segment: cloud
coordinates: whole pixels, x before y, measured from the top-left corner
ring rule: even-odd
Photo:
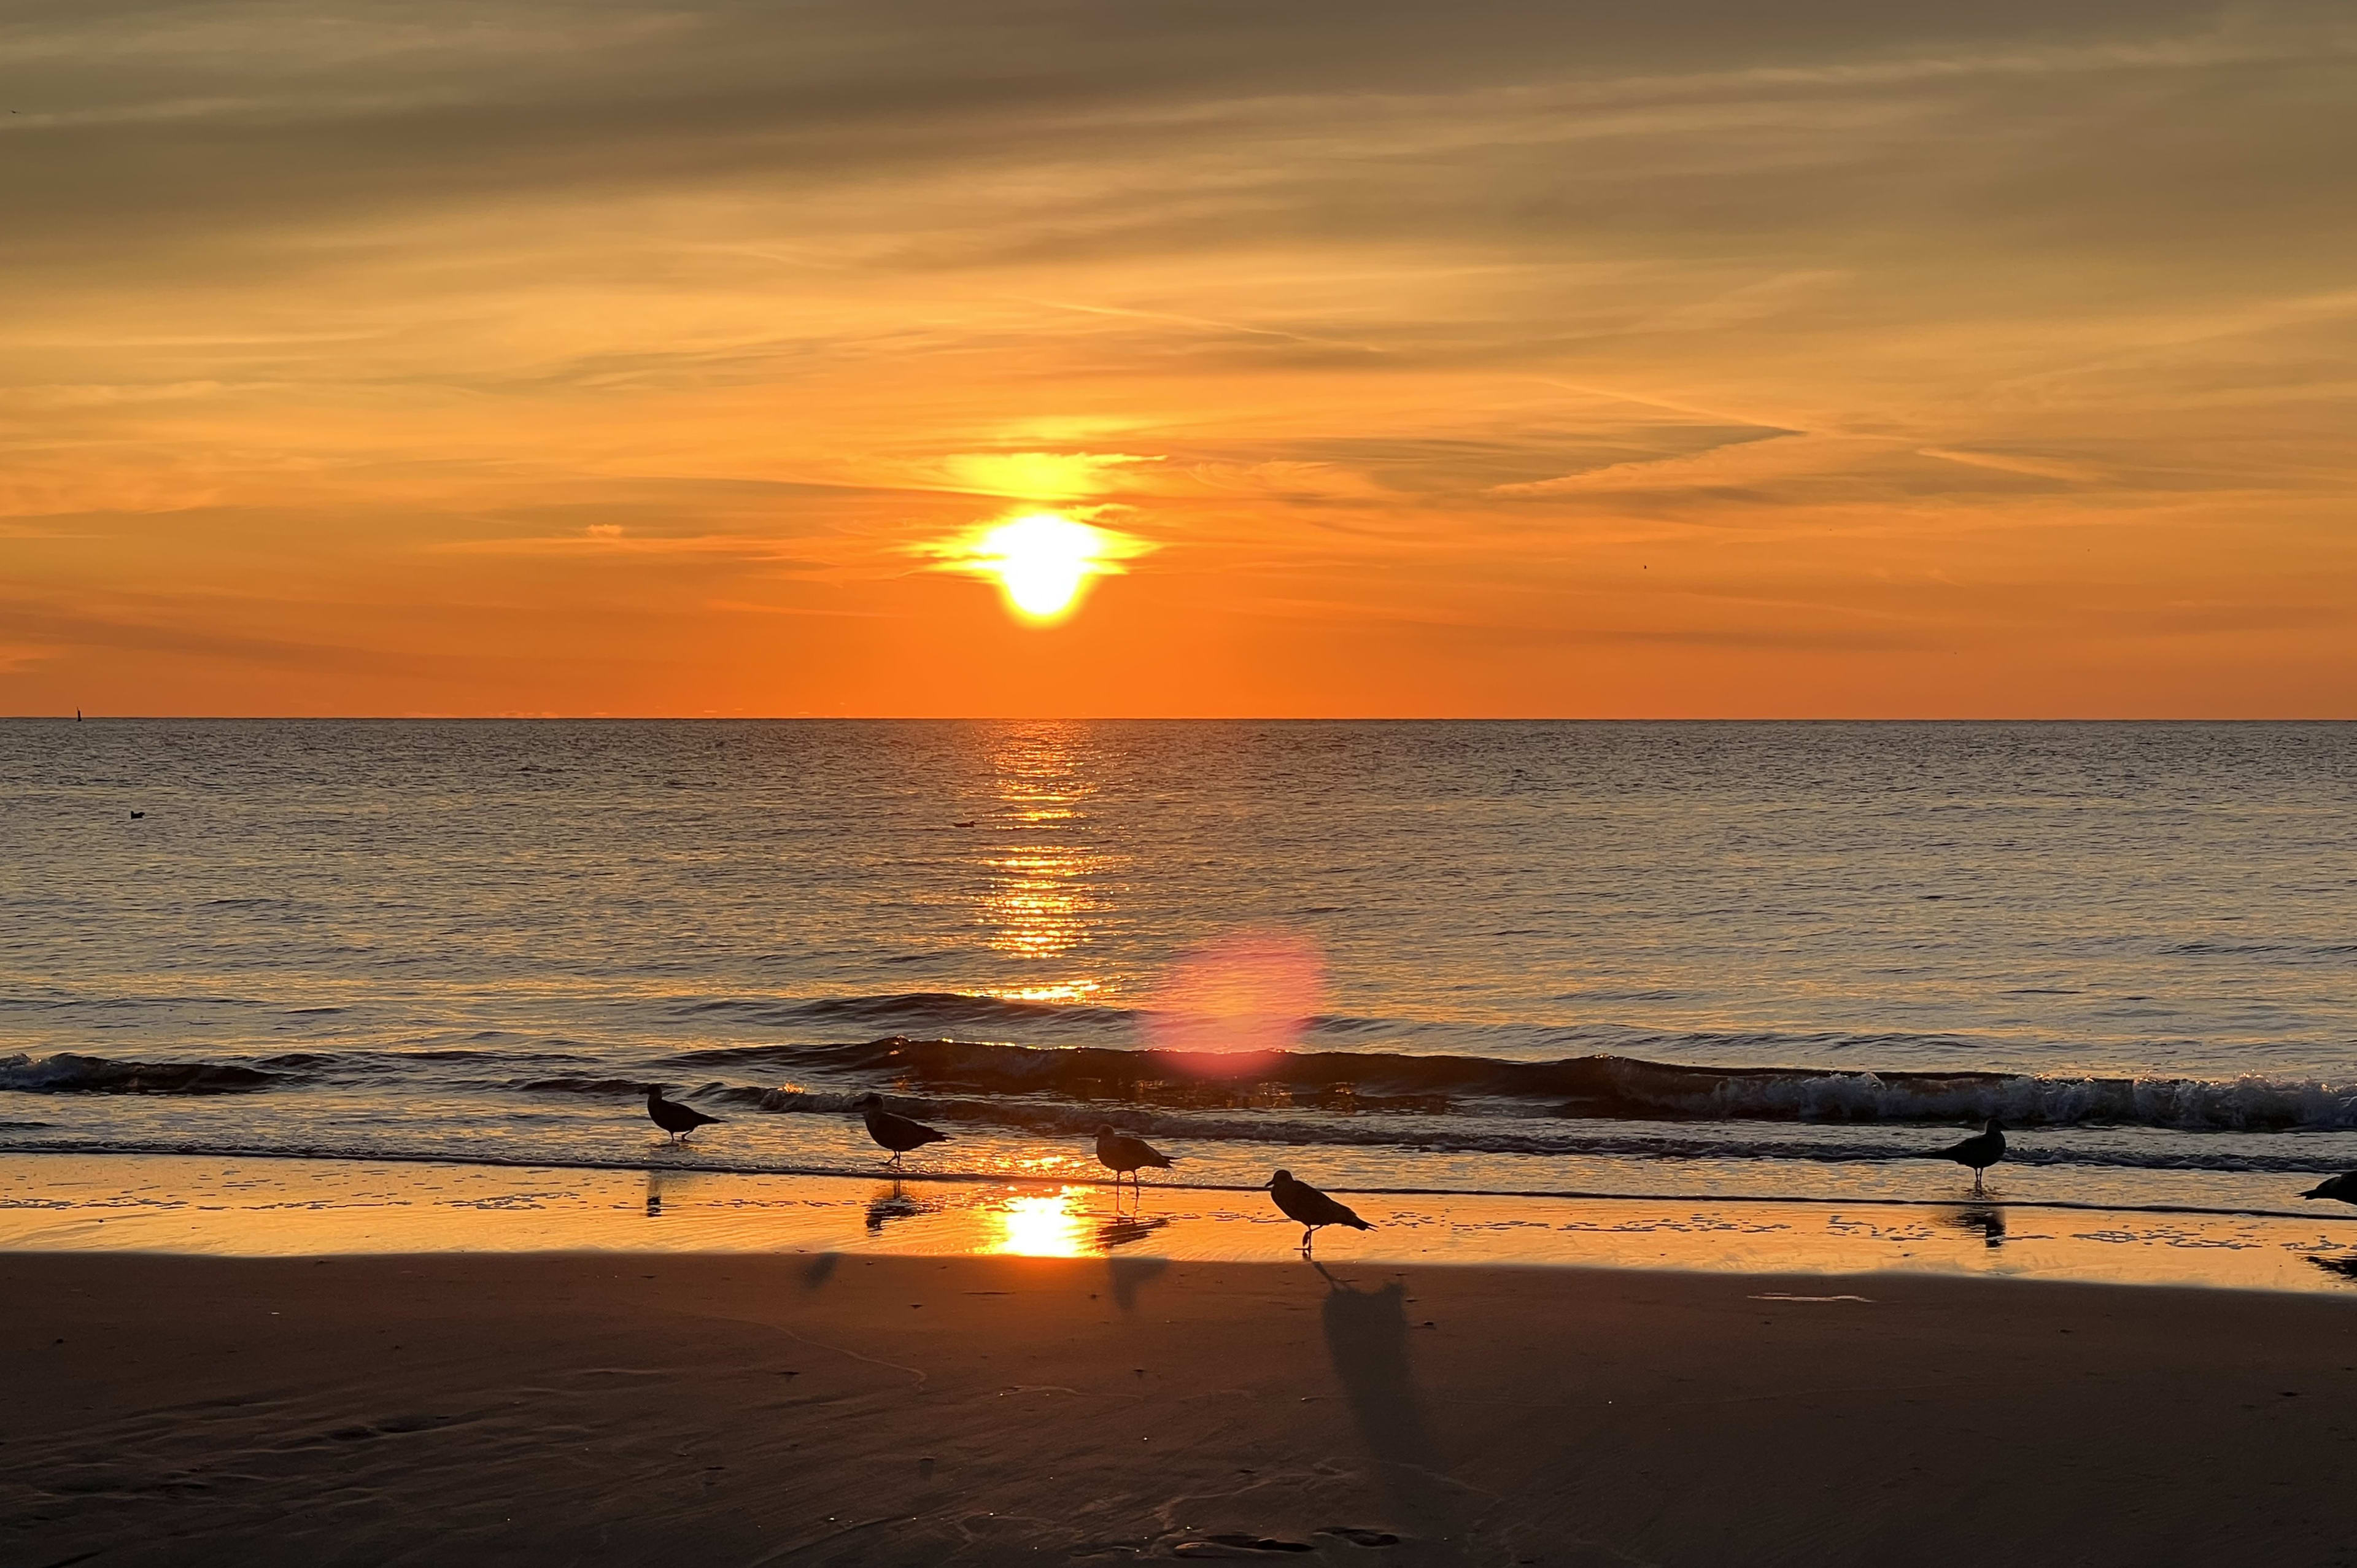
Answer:
[[[0,52],[26,66],[0,129],[1,575],[50,605],[124,606],[113,638],[190,636],[257,671],[371,667],[393,689],[458,639],[447,606],[529,613],[538,667],[607,670],[633,607],[663,624],[631,658],[796,671],[889,707],[895,684],[993,700],[967,600],[909,559],[1005,501],[1119,514],[1160,553],[1066,628],[1113,691],[1168,712],[1200,682],[1296,682],[1302,710],[1348,687],[1318,650],[1355,628],[1574,625],[1532,607],[1675,577],[1696,596],[1662,615],[1576,618],[1649,670],[1717,650],[1758,662],[1849,648],[1892,670],[1994,633],[2049,650],[2284,609],[2309,670],[2346,669],[2346,632],[2299,610],[2357,575],[2344,545],[2357,317],[2341,261],[2357,237],[2338,152],[2357,132],[2357,21],[2326,0],[1934,5],[1917,0],[1567,7],[1552,0],[430,0],[396,10],[344,0],[28,0],[0,19]],[[1298,606],[1299,640],[1220,663],[1232,619]],[[1420,645],[1401,644],[1349,680],[1421,682]],[[743,620],[794,646],[791,660],[722,645]],[[89,644],[60,640],[25,681],[70,678]],[[1502,655],[1495,680],[1589,690]],[[479,699],[533,710],[557,700],[539,686]],[[1881,583],[1903,609],[1859,621]]]

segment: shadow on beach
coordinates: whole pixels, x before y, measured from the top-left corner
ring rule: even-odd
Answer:
[[[1406,1286],[1396,1279],[1375,1290],[1359,1288],[1312,1259],[1311,1265],[1329,1284],[1321,1309],[1321,1322],[1329,1354],[1363,1443],[1375,1461],[1382,1492],[1394,1513],[1395,1527],[1411,1538],[1409,1556],[1420,1562],[1452,1561],[1462,1551],[1468,1521],[1457,1485],[1445,1475],[1441,1455],[1416,1391],[1409,1354]]]
[[[1109,1273],[1111,1289],[1117,1307],[1125,1314],[1134,1311],[1140,1288],[1164,1273],[1168,1266],[1167,1260],[1153,1258],[1125,1258],[1108,1257],[1106,1261]]]

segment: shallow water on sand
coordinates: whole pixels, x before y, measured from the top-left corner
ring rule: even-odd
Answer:
[[[970,1181],[735,1175],[670,1166],[636,1172],[145,1156],[0,1156],[0,1251],[129,1251],[245,1256],[473,1251],[770,1252],[1105,1258],[1116,1283],[1174,1260],[1283,1261],[1296,1257],[1301,1232],[1258,1193],[1157,1185],[1122,1194],[1093,1180]],[[1985,1202],[1575,1199],[1453,1194],[1352,1195],[1352,1207],[1373,1229],[1321,1230],[1316,1255],[1342,1263],[1522,1264],[1853,1275],[1898,1272],[2351,1294],[2357,1291],[2357,1215],[2241,1216]]]
[[[1996,1187],[2010,1197],[2280,1208],[2319,1171],[2357,1165],[2357,729],[2333,725],[1955,725],[97,723],[0,723],[0,1150],[162,1151],[627,1165],[670,1158],[737,1172],[866,1169],[876,1155],[843,1109],[871,1088],[952,1133],[919,1162],[978,1176],[1091,1172],[1086,1133],[1108,1120],[1152,1136],[1197,1181],[1258,1181],[1275,1163],[1352,1187],[1933,1197],[1960,1190],[1962,1173],[1907,1158],[1996,1113],[2017,1129]],[[652,1079],[725,1122],[680,1154],[651,1154],[639,1087]],[[1213,993],[1240,974],[1254,1006],[1192,1001],[1176,973]],[[1216,1059],[1223,1047],[1275,1043],[1290,1051]],[[1304,1015],[1276,1040],[1254,1011]]]

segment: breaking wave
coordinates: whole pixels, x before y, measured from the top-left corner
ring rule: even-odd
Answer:
[[[668,1059],[673,1071],[770,1069],[785,1077],[893,1085],[909,1093],[983,1102],[1011,1097],[1202,1112],[1310,1109],[1340,1113],[1624,1120],[1946,1124],[1998,1115],[2017,1126],[2107,1124],[2198,1132],[2340,1131],[2357,1129],[2357,1085],[2244,1077],[2230,1080],[1905,1070],[1848,1072],[1775,1067],[1696,1067],[1605,1054],[1543,1062],[1387,1053],[1296,1051],[1247,1056],[1079,1047],[1054,1048],[897,1036],[856,1045],[744,1047],[683,1053]],[[724,1090],[772,1110],[839,1109],[849,1097],[792,1086]]]

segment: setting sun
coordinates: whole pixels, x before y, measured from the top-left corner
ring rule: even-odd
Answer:
[[[1010,602],[1025,615],[1044,619],[1060,616],[1069,609],[1099,555],[1096,530],[1052,513],[1037,513],[1003,525],[985,537],[984,546],[996,557],[992,564]]]
[[[948,558],[950,568],[996,579],[1011,607],[1022,618],[1038,622],[1058,621],[1073,608],[1092,577],[1121,573],[1120,559],[1142,553],[1146,546],[1125,534],[1049,511],[1027,513],[992,525],[968,540],[936,551]]]

